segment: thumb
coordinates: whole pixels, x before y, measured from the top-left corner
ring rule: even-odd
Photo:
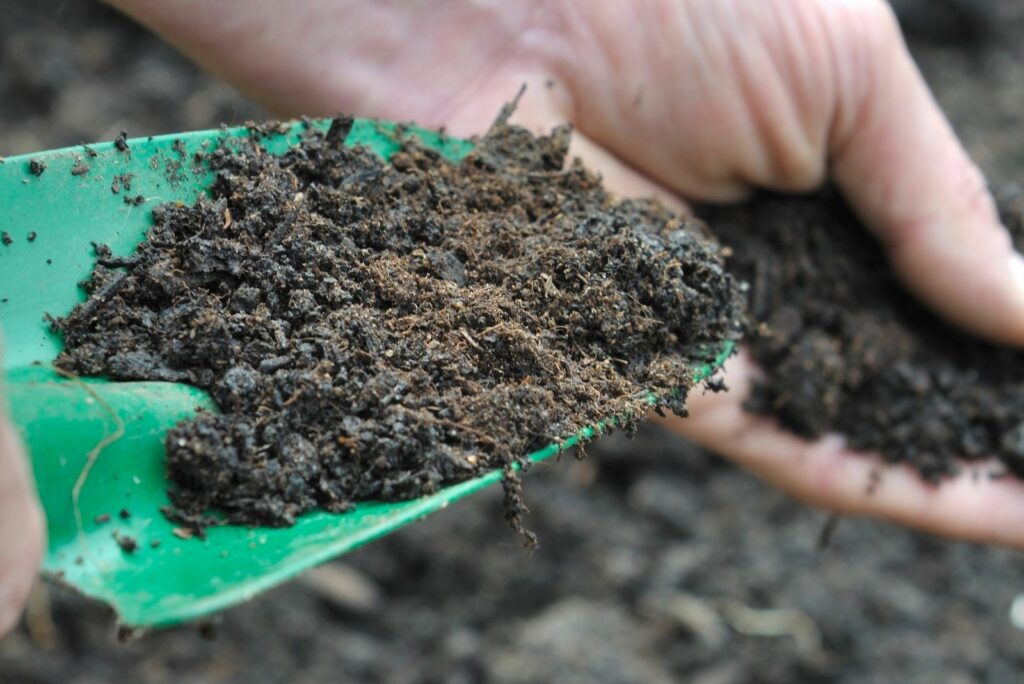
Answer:
[[[999,342],[1024,345],[1024,261],[1014,250],[1007,230],[1002,226],[984,178],[966,154],[932,96],[910,56],[890,9],[880,2],[880,9],[862,31],[851,31],[840,9],[830,14],[832,32],[843,58],[836,61],[840,106],[830,142],[833,175],[849,201],[886,246],[892,265],[912,291],[950,320]]]
[[[0,398],[0,639],[16,624],[33,584],[43,550],[44,527],[42,513],[35,495],[24,451],[6,415]]]

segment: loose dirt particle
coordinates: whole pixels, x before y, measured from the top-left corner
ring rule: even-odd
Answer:
[[[132,258],[111,261],[104,251],[87,287],[91,299],[59,324],[66,346],[57,364],[78,374],[191,383],[210,391],[223,413],[197,416],[170,431],[166,443],[175,519],[200,529],[210,509],[221,509],[231,522],[286,525],[312,507],[344,512],[357,500],[407,500],[497,468],[504,472],[509,524],[523,532],[521,491],[514,468],[527,454],[610,415],[643,417],[651,390],[662,407],[683,414],[693,372],[740,331],[738,289],[699,226],[654,203],[621,200],[604,192],[598,178],[577,164],[565,166],[568,129],[538,139],[523,130],[498,125],[460,165],[410,143],[385,164],[370,152],[341,146],[352,120],[338,118],[328,134],[312,132],[283,158],[267,155],[253,142],[238,152],[217,149],[207,160],[217,173],[210,198],[190,206],[164,205],[154,211],[155,225]]]
[[[13,244],[13,239],[10,233],[6,231],[0,233],[0,241],[6,246]]]
[[[111,185],[111,192],[114,194],[118,194],[122,189],[127,192],[131,190],[133,174],[131,173],[124,173],[120,174],[116,174],[113,179]]]
[[[41,160],[35,159],[29,160],[29,170],[31,174],[37,177],[41,176],[44,171],[46,170],[47,166],[46,162]]]
[[[125,153],[129,152],[129,146],[127,143],[127,139],[128,133],[123,129],[118,135],[113,142],[115,146],[120,152]]]
[[[77,158],[71,170],[71,175],[76,176],[82,176],[88,174],[90,169],[89,165],[82,160],[83,159]]]
[[[135,552],[139,547],[137,540],[132,536],[123,534],[115,531],[112,535],[115,541],[123,551],[130,554]]]
[[[217,639],[219,634],[219,623],[214,620],[204,620],[198,623],[198,632],[201,638],[208,641],[213,641]]]

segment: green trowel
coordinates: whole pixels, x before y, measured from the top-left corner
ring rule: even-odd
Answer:
[[[91,242],[104,243],[117,255],[129,255],[152,224],[152,208],[164,202],[192,202],[212,184],[213,174],[193,159],[197,152],[253,134],[245,127],[82,146],[11,158],[0,163],[0,231],[7,237],[0,245],[0,325],[6,342],[1,364],[12,417],[31,454],[38,490],[47,515],[49,540],[43,574],[113,607],[123,624],[133,627],[158,627],[196,619],[242,601],[313,566],[391,532],[501,479],[498,471],[447,488],[429,497],[398,503],[363,503],[347,514],[310,513],[290,528],[215,527],[202,540],[169,522],[159,510],[168,503],[163,444],[166,430],[201,409],[216,410],[207,394],[193,387],[159,382],[113,382],[63,377],[50,366],[62,343],[50,330],[45,316],[64,316],[84,297],[77,283],[89,276],[96,260]],[[356,120],[345,142],[367,146],[386,159],[399,147],[402,136],[413,136],[455,162],[471,150],[473,143],[382,121]],[[288,124],[261,141],[269,153],[281,153],[310,127],[327,130],[329,119]],[[601,424],[529,456],[543,460],[602,429]],[[731,353],[731,343],[724,343],[715,365]],[[697,380],[714,373],[713,365],[700,369]]]

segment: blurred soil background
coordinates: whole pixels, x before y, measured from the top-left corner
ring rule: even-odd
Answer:
[[[827,550],[815,548],[826,515],[805,508],[686,442],[649,428],[630,441],[618,435],[591,446],[587,460],[542,464],[528,477],[526,493],[542,548],[529,556],[503,524],[499,490],[466,501],[223,615],[212,624],[158,632],[121,644],[110,611],[56,589],[37,597],[31,619],[0,645],[0,682],[7,684],[148,682],[629,682],[721,684],[760,682],[1019,682],[1024,665],[1024,597],[1024,557],[1017,552],[943,541],[870,521],[843,520]],[[229,87],[205,75],[145,31],[94,2],[41,0],[6,5],[0,29],[0,156],[113,138],[123,128],[135,136],[237,124],[264,114]],[[1024,180],[1024,4],[1017,0],[893,0],[923,71],[971,152],[1001,195],[1021,194],[1013,183]]]

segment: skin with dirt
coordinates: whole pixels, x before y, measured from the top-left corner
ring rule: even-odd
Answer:
[[[622,200],[603,191],[600,179],[575,162],[567,166],[568,128],[542,138],[499,122],[458,165],[410,142],[387,163],[369,151],[342,146],[352,121],[339,117],[326,134],[310,130],[299,145],[280,157],[265,154],[257,141],[207,155],[217,175],[211,195],[192,206],[163,205],[154,211],[155,226],[133,256],[122,258],[97,245],[98,265],[86,287],[90,298],[57,324],[66,345],[57,365],[76,374],[188,383],[209,390],[223,413],[201,415],[170,430],[166,442],[174,518],[201,528],[211,508],[224,512],[231,523],[286,525],[313,508],[344,512],[358,500],[408,500],[497,468],[504,471],[508,520],[521,531],[522,498],[513,465],[526,465],[525,455],[611,416],[643,418],[654,395],[658,406],[682,415],[694,372],[740,332],[740,287],[723,269],[716,244],[702,237],[698,223],[681,219],[654,202]]]
[[[989,470],[992,477],[1010,473],[1024,478],[1024,352],[996,346],[950,326],[907,293],[888,266],[882,250],[832,189],[804,198],[764,195],[741,207],[706,208],[700,212],[734,251],[729,268],[750,283],[749,298],[751,317],[762,327],[751,339],[752,354],[766,372],[747,405],[751,410],[776,416],[785,427],[812,439],[831,431],[845,435],[853,449],[880,452],[888,462],[910,464],[931,482],[956,473],[965,460],[999,459],[1002,465]],[[1005,202],[1004,221],[1020,235],[1020,195]]]

